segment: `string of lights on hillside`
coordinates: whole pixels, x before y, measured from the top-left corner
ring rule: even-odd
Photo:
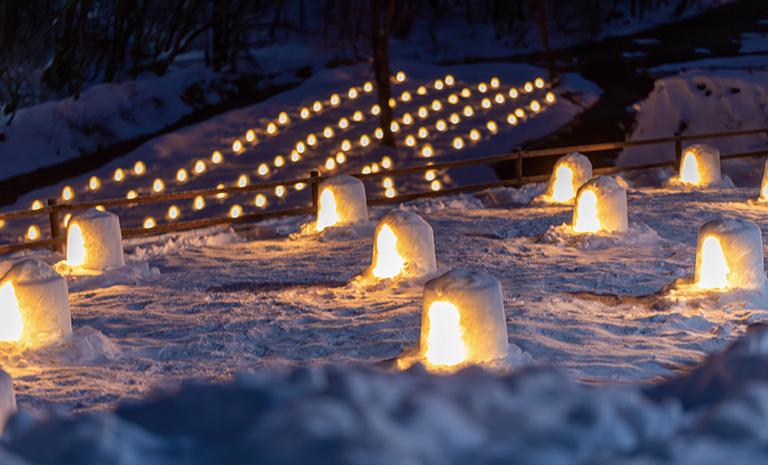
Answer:
[[[531,95],[547,86],[541,77],[522,86],[503,89],[497,76],[476,85],[476,90],[482,97],[476,106],[467,101],[475,93],[468,87],[463,87],[460,92],[453,92],[442,100],[438,94],[453,89],[456,84],[455,78],[450,74],[430,84],[403,90],[388,102],[393,110],[399,102],[415,104],[419,100],[426,100],[414,113],[405,112],[395,118],[390,129],[400,139],[399,144],[412,149],[419,157],[430,158],[437,154],[431,142],[440,134],[454,130],[462,121],[467,122],[493,107],[514,101],[522,95]],[[273,120],[261,121],[263,128],[249,128],[241,138],[234,139],[229,147],[213,151],[209,160],[196,159],[190,168],[179,166],[174,179],[153,178],[147,193],[164,192],[169,184],[182,185],[194,178],[199,178],[221,166],[226,166],[229,156],[238,157],[259,144],[261,140],[279,135],[281,128],[289,126],[293,120],[308,121],[328,108],[338,109],[344,100],[339,93],[332,93],[326,100],[313,102],[310,106],[302,106],[290,113],[283,111]],[[343,137],[365,121],[365,114],[358,108],[349,115],[340,117],[335,128],[327,124],[319,135],[309,133],[300,139],[288,155],[276,154],[271,164],[263,161],[254,171],[259,177],[268,178],[290,163],[297,164],[311,151],[318,152],[321,147]],[[312,164],[325,173],[335,173],[349,158],[349,152],[354,149],[364,151],[372,147],[373,139],[383,139],[383,131],[378,126],[372,133],[359,135],[354,144],[349,138],[344,138],[331,152],[319,166]],[[116,168],[111,177],[103,180],[96,176],[91,176],[82,192],[89,193],[98,191],[110,183],[121,184],[129,177],[144,177],[148,172],[146,164],[137,160],[131,168]],[[451,149],[460,150],[470,143],[481,141],[483,131],[492,136],[498,132],[500,124],[490,119],[484,125],[471,129],[465,136],[455,135],[451,142]],[[395,162],[388,154],[379,161],[363,166],[360,171],[365,174],[392,169]],[[374,89],[370,81],[358,86],[351,86],[346,93],[346,101],[355,101],[362,95],[372,93]],[[549,90],[541,103],[534,99],[526,107],[531,114],[539,113],[555,102],[555,94]],[[514,126],[527,119],[526,108],[518,107],[506,116],[507,125]],[[427,170],[423,176],[432,190],[442,189],[442,183],[435,170]],[[396,194],[394,179],[385,176],[381,183],[385,196],[393,198]],[[171,222],[180,219],[183,211],[178,205],[170,205],[165,218]],[[73,201],[77,192],[71,185],[63,186],[61,197],[64,201]],[[257,193],[252,203],[258,208],[267,208],[269,199],[265,193]],[[238,187],[245,187],[251,183],[248,173],[241,173],[232,184]],[[27,231],[26,239],[33,240],[41,238],[40,227],[32,224]],[[199,196],[192,201],[192,210],[198,211],[206,208],[206,198]],[[228,207],[229,216],[236,218],[243,214],[244,208],[237,203]],[[274,190],[274,196],[281,200],[289,194],[286,186],[277,185]],[[408,79],[403,71],[398,71],[391,80],[396,84],[402,84]],[[367,111],[371,117],[379,116],[382,108],[375,102]],[[128,189],[124,196],[129,199],[138,198],[142,189]],[[143,222],[145,229],[154,227],[158,224],[154,217],[146,217]],[[43,208],[43,203],[36,199],[30,207],[34,210]],[[295,183],[294,190],[300,191],[307,187],[305,183]],[[440,116],[452,109],[456,109],[445,119]],[[217,199],[225,199],[228,194],[216,194]],[[411,126],[416,131],[403,134]],[[69,218],[64,217],[65,226]]]

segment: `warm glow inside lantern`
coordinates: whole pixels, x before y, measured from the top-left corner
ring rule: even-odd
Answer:
[[[415,361],[419,361],[432,371],[453,371],[463,366],[490,362],[508,357],[509,346],[501,285],[494,277],[483,273],[462,269],[455,269],[427,282],[424,287],[420,341],[416,356],[405,355],[398,360],[398,367],[406,368]]]
[[[74,266],[92,270],[105,270],[122,268],[125,264],[119,219],[114,213],[91,209],[80,214],[73,216],[68,223],[67,234],[67,262],[70,266]]]
[[[51,342],[72,332],[68,300],[68,289],[66,280],[45,263],[34,259],[27,259],[14,264],[0,280],[0,341],[18,342],[28,346],[36,346]]]
[[[720,161],[720,152],[714,147],[702,144],[697,144],[688,147],[684,151],[681,161],[679,177],[680,182],[686,185],[694,187],[707,187],[718,183],[722,180]]]
[[[580,153],[572,153],[559,158],[555,165],[546,191],[543,197],[545,201],[555,203],[565,204],[572,203],[575,199],[578,189],[592,177],[592,167],[588,158]]]
[[[375,230],[372,263],[368,272],[375,278],[381,279],[405,277],[411,278],[422,277],[435,272],[436,268],[436,263],[433,230],[429,224],[417,214],[408,211],[396,210],[385,215],[380,221]]]
[[[588,181],[578,190],[573,214],[572,228],[575,233],[622,233],[627,231],[628,225],[626,192],[613,177],[599,176]]]
[[[320,232],[331,226],[339,226],[368,222],[368,215],[365,188],[362,181],[349,175],[339,175],[327,179],[320,184],[319,188],[318,209],[316,225],[316,230]]]
[[[761,289],[765,283],[765,275],[763,261],[762,237],[760,228],[754,223],[740,219],[713,220],[700,227],[698,239],[695,275],[695,283],[698,288],[710,290],[745,289]]]

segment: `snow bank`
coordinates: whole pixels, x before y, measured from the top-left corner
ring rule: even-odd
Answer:
[[[768,114],[763,110],[768,104],[768,90],[765,85],[768,76],[765,72],[691,70],[678,75],[657,80],[653,90],[645,100],[636,105],[637,112],[636,125],[629,139],[634,140],[673,136],[675,131],[681,131],[684,135],[764,127],[768,126]],[[675,160],[672,144],[625,148],[617,159],[618,166],[634,166],[649,163]],[[715,147],[725,154],[763,149],[768,141],[766,135],[758,135],[698,141]],[[722,169],[737,183],[759,184],[760,172],[755,170],[752,162],[745,160],[726,161]]]

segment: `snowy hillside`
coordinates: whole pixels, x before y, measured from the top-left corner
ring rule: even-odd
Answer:
[[[548,85],[535,79],[545,74],[541,69],[523,65],[470,65],[446,67],[404,62],[393,68],[405,70],[404,81],[392,87],[398,102],[395,112],[399,125],[397,154],[375,143],[378,118],[374,113],[375,97],[370,86],[370,67],[359,65],[320,72],[298,87],[258,104],[239,109],[155,139],[102,168],[20,197],[16,204],[6,209],[25,209],[48,198],[68,198],[77,201],[143,195],[154,192],[159,179],[163,192],[248,184],[266,180],[286,180],[304,178],[314,169],[330,174],[396,167],[426,159],[425,153],[436,159],[476,157],[505,152],[562,126],[595,102],[600,89],[572,73],[564,76],[562,84],[552,91],[556,100],[547,104]],[[117,209],[126,227],[141,226],[148,216],[157,222],[226,215],[234,205],[241,205],[246,213],[280,205],[306,204],[309,193],[303,186],[285,185],[281,191],[265,192],[257,199],[252,194],[205,198],[202,209],[195,202],[160,204],[139,209]],[[47,229],[37,221],[10,222],[0,233],[0,237],[14,241],[32,225]],[[393,188],[402,193],[414,187],[421,192],[430,186],[421,176],[416,179],[395,179]],[[495,179],[495,174],[489,169],[471,174],[474,181]],[[451,173],[439,173],[440,182],[452,186]],[[369,185],[370,192],[385,195],[386,189],[379,185]],[[456,135],[464,141],[463,149],[454,148]],[[171,206],[179,211],[173,218],[167,218]],[[535,100],[542,110],[536,112],[529,108]],[[449,86],[442,81],[451,75],[455,81]],[[232,148],[236,140],[242,147],[236,151]],[[135,169],[138,162],[143,164],[140,172]]]

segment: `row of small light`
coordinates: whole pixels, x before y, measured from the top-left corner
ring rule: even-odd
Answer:
[[[435,80],[434,89],[439,90],[455,85],[454,76],[448,75],[442,80]],[[490,85],[483,83],[478,84],[478,91],[484,93],[491,89],[497,89],[500,84],[498,78],[491,78]],[[538,77],[534,83],[527,82],[523,87],[523,92],[530,93],[536,88],[544,88],[544,81]],[[386,178],[381,182],[386,191],[385,195],[391,197],[395,195],[393,179]],[[197,160],[191,170],[196,176],[206,172],[207,167],[202,160]],[[167,218],[172,221],[180,217],[180,207],[173,205],[168,208]],[[133,167],[133,174],[140,176],[146,172],[146,166],[139,160]],[[101,181],[95,176],[89,179],[88,190],[95,191],[101,187]],[[255,206],[265,208],[268,200],[264,194],[258,194],[254,200]],[[161,193],[165,188],[164,180],[158,178],[153,181],[152,190]],[[199,210],[205,207],[205,200],[201,195],[193,200],[193,209]],[[118,167],[113,176],[114,181],[121,182],[126,178],[126,172]],[[74,196],[74,190],[66,185],[62,192],[62,199],[71,200]],[[177,181],[184,182],[189,179],[189,173],[182,167],[177,173]],[[213,152],[211,158],[212,164],[220,164],[223,160],[223,156],[219,150]],[[282,111],[278,116],[277,122],[284,125],[290,123],[290,116]],[[306,120],[312,116],[307,106],[298,110],[299,117]],[[31,226],[27,236],[31,239],[40,238],[39,228]],[[271,122],[267,125],[266,134],[273,135],[278,132],[277,123]],[[234,204],[230,209],[230,216],[237,217],[242,213],[242,207]],[[254,130],[249,129],[245,135],[246,142],[254,142],[257,138]],[[235,140],[232,145],[232,151],[237,154],[243,150],[242,142]],[[439,180],[434,180],[435,174],[432,170],[424,176],[437,182],[432,183],[432,189],[439,188]],[[339,94],[332,94],[328,101],[335,108],[340,102]],[[275,189],[276,196],[282,199],[286,194],[286,188],[278,185]],[[404,102],[411,102],[412,95],[406,90],[401,93],[400,99]],[[237,186],[244,187],[249,183],[246,175],[241,175],[237,182]],[[388,157],[384,157],[381,164],[384,169],[391,168],[393,161]],[[145,227],[150,228],[156,226],[156,221],[149,216],[144,222]],[[269,173],[269,165],[261,164],[258,171],[261,176]],[[438,99],[432,101],[432,111],[442,110],[442,105]],[[404,72],[398,72],[393,79],[397,82],[404,82],[406,78]],[[413,123],[412,116],[406,113],[400,120],[403,124]],[[322,111],[323,105],[317,100],[312,107],[316,114]],[[363,121],[362,112],[356,111],[352,116],[352,121]],[[274,161],[276,167],[284,166],[285,161],[279,154]],[[353,86],[348,93],[350,99],[356,98],[359,93]],[[425,107],[420,107],[418,116],[426,118],[429,114]],[[344,161],[346,156],[342,150],[336,156],[335,162]],[[329,139],[336,134],[326,126],[324,136]],[[341,118],[338,125],[343,129],[349,126],[348,120]],[[467,99],[472,94],[468,88],[464,88],[460,94]],[[363,91],[368,92],[373,90],[371,82],[363,84]],[[417,95],[423,95],[427,93],[425,86],[420,86],[416,91]],[[481,104],[483,108],[491,108],[490,99],[485,98]],[[126,194],[126,198],[135,198],[139,195],[133,189]],[[479,131],[472,131],[469,137],[473,140],[479,140]],[[381,110],[376,103],[371,109],[372,115],[377,115]],[[510,98],[516,98],[519,90],[512,88],[509,92]],[[456,95],[452,94],[448,99],[451,104],[459,103]],[[503,103],[504,99],[503,94],[497,94],[494,99],[498,103]],[[444,122],[437,121],[437,130],[446,130]],[[32,209],[42,208],[42,203],[38,200],[33,203]],[[292,153],[292,161],[299,161],[298,150]],[[489,122],[488,129],[495,133],[495,123]],[[382,136],[380,127],[373,135],[378,139]],[[305,187],[304,183],[296,183],[296,189],[301,190]],[[474,111],[468,105],[464,110],[465,115]],[[370,169],[372,173],[378,171],[376,163]],[[454,140],[454,145],[463,144],[459,138]],[[393,129],[397,132],[397,122],[393,122]],[[390,105],[395,106],[396,102],[391,98]],[[218,198],[226,197],[226,194],[217,194]],[[326,162],[326,167],[333,168],[332,164]],[[368,137],[367,142],[360,145],[367,146],[370,141]],[[431,153],[431,147],[427,147],[426,151]],[[411,145],[407,139],[405,145]]]

